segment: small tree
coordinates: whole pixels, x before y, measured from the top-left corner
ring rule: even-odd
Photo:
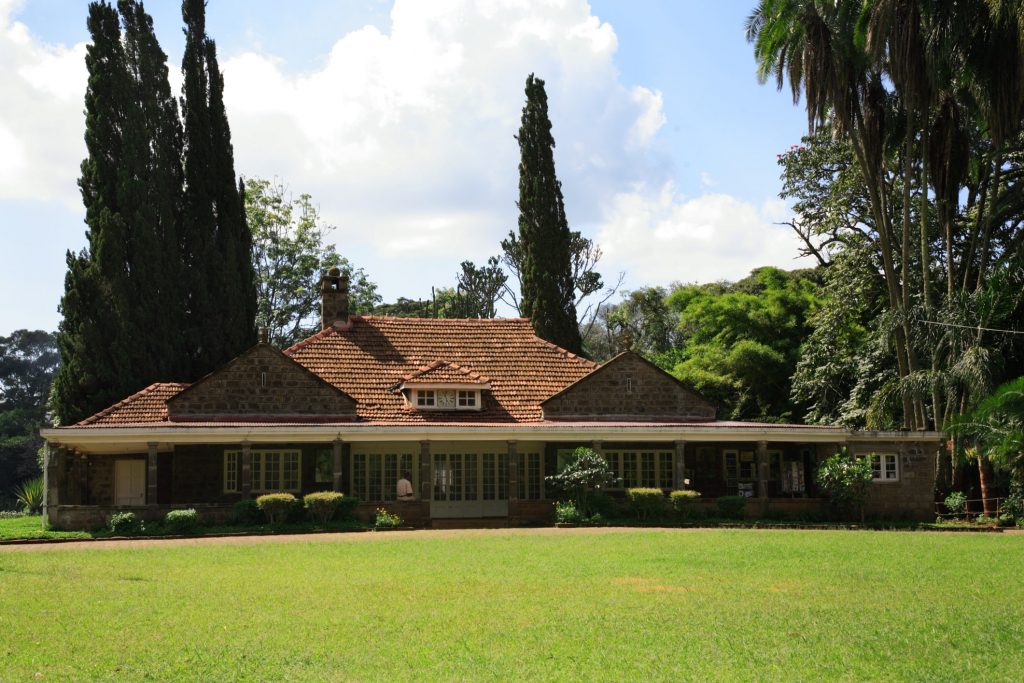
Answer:
[[[859,509],[861,523],[864,524],[864,505],[873,477],[870,455],[862,458],[851,457],[844,447],[840,452],[833,455],[818,467],[817,484],[826,493],[837,508],[845,510]]]
[[[564,468],[558,474],[546,477],[547,483],[561,498],[571,500],[582,516],[589,518],[592,514],[589,497],[591,492],[600,491],[617,483],[617,478],[602,455],[590,448],[581,447],[574,450]]]

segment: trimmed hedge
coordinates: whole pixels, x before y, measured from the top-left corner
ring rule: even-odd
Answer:
[[[639,520],[646,520],[663,515],[666,509],[666,499],[661,489],[655,488],[631,488],[627,490],[627,496],[636,515]]]
[[[701,494],[699,492],[691,490],[674,490],[669,495],[669,500],[674,511],[681,517],[685,519],[690,518],[693,514],[693,503],[700,498]]]
[[[270,524],[277,525],[284,523],[287,519],[290,513],[294,511],[296,504],[296,500],[295,496],[289,493],[273,493],[260,496],[255,500],[260,509],[266,516]]]
[[[195,533],[200,526],[200,521],[196,509],[182,509],[178,510],[172,510],[167,513],[164,520],[164,528],[171,533],[176,534],[188,534]]]
[[[335,518],[338,520],[349,520],[355,518],[355,511],[361,502],[357,497],[349,495],[343,495],[343,496],[339,503]]]
[[[344,494],[333,491],[321,491],[306,495],[303,500],[306,509],[311,519],[318,524],[324,525],[331,521],[337,512]]]
[[[721,496],[716,499],[719,515],[723,518],[740,520],[744,519],[747,498],[743,496]]]
[[[238,525],[247,526],[254,526],[266,523],[266,517],[255,499],[247,498],[235,502],[234,507],[234,523]]]

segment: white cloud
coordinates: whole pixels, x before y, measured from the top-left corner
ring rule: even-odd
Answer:
[[[754,266],[770,263],[792,267],[795,245],[784,229],[771,226],[787,209],[776,199],[757,207],[721,193],[686,198],[675,192],[668,149],[659,139],[666,120],[660,91],[622,82],[615,60],[618,43],[613,27],[592,14],[586,0],[396,0],[387,27],[368,26],[340,36],[316,68],[297,72],[285,59],[254,44],[250,50],[221,57],[238,173],[284,180],[294,192],[312,193],[325,219],[338,227],[334,235],[341,251],[370,272],[386,298],[428,295],[430,286],[451,284],[460,261],[496,254],[499,241],[516,223],[518,146],[513,136],[518,128],[527,73],[546,79],[559,171],[571,225],[598,239],[606,253],[602,271],[628,270],[631,285],[741,277]],[[82,102],[85,86],[84,45],[46,45],[13,17],[12,0],[0,0],[0,203],[0,225],[4,224],[4,200],[30,199],[62,203],[82,213],[75,179],[84,152]],[[702,173],[700,191],[709,192],[715,181]],[[172,86],[180,88],[180,70],[171,65]]]
[[[796,242],[788,228],[773,224],[779,217],[780,206],[776,201],[767,202],[760,208],[726,194],[706,194],[693,198],[679,197],[670,181],[654,191],[642,185],[615,195],[607,205],[606,221],[597,236],[608,261],[629,272],[631,286],[654,284],[664,285],[673,281],[702,282],[743,277],[754,267],[768,265],[790,268],[813,265],[796,258]]]
[[[25,25],[10,18],[18,4],[7,0],[0,2],[0,105],[0,200],[29,200],[60,201],[71,207],[79,202],[76,183],[79,162],[84,155],[82,104],[86,80],[86,70],[84,65],[85,43],[69,46],[44,44],[36,39]]]

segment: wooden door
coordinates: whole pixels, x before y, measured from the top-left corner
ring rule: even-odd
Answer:
[[[141,459],[125,460],[115,460],[115,471],[114,504],[120,506],[140,506],[145,505],[146,481],[146,461]]]

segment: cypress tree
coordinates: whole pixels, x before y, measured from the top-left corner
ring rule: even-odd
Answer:
[[[243,198],[237,187],[229,129],[223,103],[223,83],[217,62],[215,43],[205,35],[205,0],[184,0],[182,4],[186,43],[182,66],[184,81],[184,171],[185,187],[182,235],[189,278],[187,339],[194,350],[192,375],[199,376],[211,371],[255,343],[256,288],[251,255],[251,239],[245,221]]]
[[[565,213],[561,186],[556,176],[553,152],[555,142],[551,132],[544,81],[531,74],[526,81],[526,103],[522,111],[521,125],[517,138],[521,152],[519,190],[519,239],[523,253],[521,272],[521,315],[531,319],[536,335],[575,353],[581,353],[582,344],[576,317],[571,259],[571,234]]]
[[[97,2],[90,4],[87,24],[92,40],[87,49],[86,60],[89,77],[85,100],[87,157],[82,163],[79,184],[86,210],[87,246],[80,254],[67,253],[68,270],[60,309],[64,316],[56,336],[62,364],[54,380],[53,409],[60,424],[70,424],[123,397],[132,383],[130,364],[124,361],[129,352],[129,338],[125,321],[125,295],[128,290],[127,233],[124,219],[120,212],[121,164],[124,158],[124,132],[133,114],[129,94],[130,86],[117,13],[109,4]]]

